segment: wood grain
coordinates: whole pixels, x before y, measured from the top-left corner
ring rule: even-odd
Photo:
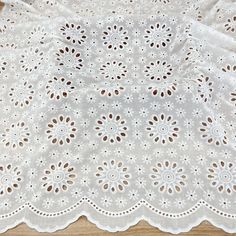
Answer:
[[[0,1],[0,12],[2,8],[3,8],[4,4]]]
[[[162,236],[173,235],[171,234],[162,232],[158,229],[149,225],[146,221],[141,221],[136,225],[130,228],[124,232],[110,233],[97,228],[94,224],[90,223],[85,217],[81,217],[81,218],[67,227],[66,229],[52,233],[40,233],[30,228],[26,224],[21,224],[14,228],[0,235],[5,236],[47,236],[51,235],[56,236],[135,236]],[[178,234],[180,235],[197,236],[224,236],[229,235],[236,236],[236,234],[229,234],[220,229],[213,226],[207,222],[203,222],[202,224],[197,227],[193,228],[190,232]],[[3,7],[5,5],[0,1],[0,12]]]
[[[98,229],[95,225],[89,222],[86,217],[82,217],[77,221],[69,225],[66,229],[52,233],[39,233],[23,224],[20,225],[15,228],[8,231],[1,236],[167,236],[173,234],[162,232],[158,229],[149,225],[146,221],[141,221],[136,225],[130,228],[126,232],[111,233]],[[179,235],[194,236],[222,236],[231,235],[236,236],[236,234],[229,234],[220,229],[217,228],[211,225],[207,222],[203,222],[200,226],[193,228],[190,232],[184,233],[179,234]]]

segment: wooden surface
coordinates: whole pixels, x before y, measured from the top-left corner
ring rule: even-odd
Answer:
[[[162,232],[156,228],[151,226],[147,223],[143,221],[140,222],[136,225],[130,228],[126,232],[111,233],[98,229],[95,225],[89,222],[85,217],[81,217],[78,221],[68,226],[66,229],[52,233],[39,233],[34,230],[28,228],[26,225],[22,224],[13,229],[12,229],[1,235],[6,236],[62,236],[162,236],[173,235],[171,234]],[[221,236],[232,235],[236,236],[236,234],[229,234],[213,226],[206,222],[204,222],[199,226],[193,229],[187,233],[182,233],[178,235],[195,236]]]
[[[113,236],[162,236],[173,235],[171,234],[162,232],[158,229],[149,225],[147,222],[141,221],[136,225],[129,228],[126,232],[111,233],[98,229],[95,225],[89,222],[86,217],[82,217],[77,221],[66,228],[66,229],[52,233],[40,233],[28,227],[24,224],[19,225],[13,229],[11,229],[1,235],[6,236],[46,236],[50,235],[57,236]],[[193,228],[190,232],[186,233],[182,233],[178,235],[199,236],[220,236],[231,235],[236,236],[236,234],[230,234],[226,233],[222,230],[215,227],[211,225],[207,222],[203,222],[200,226]],[[0,0],[0,10],[2,9],[3,5]]]

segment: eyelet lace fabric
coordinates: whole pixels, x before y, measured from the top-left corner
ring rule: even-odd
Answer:
[[[100,228],[113,232],[125,230],[143,219],[164,231],[175,233],[186,231],[206,220],[228,232],[236,232],[236,39],[236,4],[234,0],[183,1],[171,0],[63,0],[21,1],[7,0],[0,16],[0,201],[0,232],[4,231],[22,222],[39,231],[50,232],[64,228],[83,215]]]

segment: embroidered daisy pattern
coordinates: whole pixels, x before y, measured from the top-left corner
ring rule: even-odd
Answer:
[[[0,61],[0,74],[6,70],[7,64],[8,64],[3,56],[1,56]]]
[[[171,28],[165,24],[162,24],[158,22],[158,23],[155,24],[151,24],[148,29],[145,30],[145,34],[144,37],[145,41],[151,48],[156,47],[156,48],[165,47],[171,42],[172,32],[171,33]]]
[[[221,144],[226,145],[228,142],[226,132],[222,126],[216,120],[211,117],[207,117],[207,120],[201,122],[202,126],[199,129],[201,133],[201,137],[204,139],[206,139],[209,144],[215,144],[216,146],[220,146]]]
[[[146,70],[144,71],[147,78],[149,78],[151,80],[155,80],[159,81],[167,78],[172,75],[172,69],[170,64],[166,64],[168,63],[165,61],[162,62],[159,60],[155,62],[152,62],[148,65],[146,66]]]
[[[231,102],[233,102],[236,106],[236,92],[233,92],[229,95],[231,95]]]
[[[109,49],[115,50],[122,49],[126,46],[127,46],[129,37],[128,35],[128,31],[123,28],[125,27],[118,25],[114,25],[112,26],[108,26],[107,28],[103,33],[102,40],[103,38],[103,44]]]
[[[70,144],[72,141],[76,136],[77,129],[75,126],[75,122],[68,116],[59,115],[58,118],[52,118],[50,123],[48,123],[48,129],[46,130],[47,138],[52,141],[50,142],[53,144],[60,144],[58,145]]]
[[[198,87],[198,91],[199,95],[204,102],[207,102],[210,98],[211,100],[213,89],[213,83],[209,77],[205,77],[202,75],[201,74],[201,78],[197,79]]]
[[[66,40],[73,43],[74,44],[78,44],[80,45],[84,43],[87,37],[85,33],[86,33],[85,29],[84,29],[79,25],[77,25],[73,23],[68,23],[63,26],[59,29],[62,31],[62,35],[64,36]]]
[[[21,185],[21,183],[23,180],[21,170],[16,166],[12,166],[12,164],[9,164],[5,165],[1,165],[0,168],[0,196],[2,196],[6,194],[12,194],[16,189],[20,189]]]
[[[119,80],[125,77],[127,72],[127,68],[122,62],[112,61],[113,62],[108,62],[103,65],[102,66],[100,69],[101,74],[105,79],[118,80]]]
[[[160,114],[159,116],[157,115],[153,115],[151,120],[148,121],[148,126],[146,129],[148,133],[148,136],[153,139],[154,142],[157,143],[159,142],[164,145],[168,143],[173,143],[174,141],[178,136],[179,128],[177,122],[178,121],[173,120],[172,116],[170,115]]]
[[[75,171],[74,167],[69,165],[69,163],[64,163],[60,161],[56,164],[51,164],[49,168],[44,171],[44,175],[41,180],[43,181],[42,186],[47,192],[51,192],[57,194],[67,191],[69,187],[73,185],[77,176],[75,173]]]
[[[22,107],[28,106],[33,98],[33,96],[35,92],[32,85],[26,81],[22,84],[16,84],[10,88],[10,92],[9,93],[10,101],[15,105],[13,106],[24,108]]]
[[[69,69],[76,69],[80,70],[81,69],[83,65],[83,61],[81,58],[81,54],[74,48],[66,47],[62,49],[60,49],[58,53],[56,53],[57,58],[56,59],[58,63],[58,64],[61,68],[62,66]]]
[[[236,192],[236,168],[234,164],[230,162],[218,161],[220,162],[213,162],[209,168],[208,167],[208,172],[209,172],[207,176],[210,181],[212,187],[215,187],[221,193],[226,192],[227,194],[231,194],[234,192]]]
[[[126,190],[124,189],[130,185],[129,181],[132,175],[128,172],[128,168],[124,166],[122,162],[120,161],[116,162],[115,160],[110,160],[112,161],[105,161],[102,163],[104,164],[97,167],[97,174],[96,172],[97,181],[98,185],[101,185],[103,191],[109,191],[112,193],[122,192]]]
[[[68,81],[64,78],[63,77],[61,78],[54,77],[53,79],[49,80],[46,86],[46,90],[48,95],[49,95],[50,99],[52,99],[59,100],[63,98],[67,98],[70,93],[72,93],[72,92],[75,88],[72,84],[72,82],[68,80]]]
[[[151,91],[152,95],[155,96],[159,96],[161,98],[165,98],[171,96],[176,92],[177,88],[177,83],[173,82],[164,81],[162,82],[148,87],[148,90]]]
[[[227,21],[224,26],[226,31],[233,33],[236,32],[236,16],[231,17],[233,18],[228,18]]]
[[[5,129],[5,133],[2,134],[2,142],[3,142],[5,147],[14,149],[19,147],[22,148],[29,142],[30,133],[29,128],[24,124],[26,123],[22,121],[20,122],[11,124],[11,126]]]
[[[119,83],[107,81],[103,81],[103,82],[100,83],[102,84],[96,85],[96,90],[99,91],[100,95],[103,96],[111,97],[115,96],[119,96],[124,89],[125,89],[124,86]]]
[[[127,132],[128,128],[126,125],[126,121],[119,115],[115,115],[111,113],[107,114],[109,115],[102,115],[101,118],[96,121],[97,125],[94,129],[97,131],[97,136],[102,138],[102,141],[107,142],[107,141],[111,143],[112,144],[116,142],[120,142],[127,136]]]
[[[217,4],[191,0],[183,1],[159,0],[114,0],[64,1],[48,0],[44,1],[4,1],[4,11],[0,12],[0,218],[0,233],[13,226],[8,222],[18,222],[23,213],[25,222],[34,222],[35,228],[50,231],[64,227],[60,220],[72,222],[74,216],[91,215],[99,227],[113,231],[125,229],[141,216],[171,233],[178,233],[190,228],[199,219],[205,218],[234,234],[236,214],[236,83],[235,24],[232,1],[211,1]],[[178,224],[178,230],[172,226]]]
[[[21,58],[19,62],[20,62],[22,70],[29,73],[38,69],[43,62],[44,58],[44,54],[42,50],[41,52],[39,48],[35,48],[31,47],[30,48],[25,50],[24,54],[21,55]]]
[[[153,186],[158,188],[159,191],[163,193],[166,192],[169,194],[173,194],[175,192],[180,193],[182,189],[182,188],[186,186],[186,181],[187,177],[184,173],[184,171],[182,167],[178,167],[177,163],[173,162],[172,164],[170,161],[164,161],[163,163],[159,162],[155,165],[157,166],[152,167],[152,172],[150,175],[150,179],[152,180],[152,184]]]

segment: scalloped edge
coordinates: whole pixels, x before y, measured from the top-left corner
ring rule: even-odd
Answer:
[[[145,215],[141,208],[138,208],[131,213],[120,217],[105,216],[100,212],[97,212],[93,206],[89,205],[85,205],[86,211],[83,209],[83,205],[80,205],[81,209],[80,210],[75,208],[73,211],[73,215],[60,215],[50,218],[55,220],[56,224],[58,219],[58,224],[52,226],[48,224],[49,220],[46,220],[45,222],[41,221],[41,226],[37,224],[39,218],[47,219],[47,218],[37,214],[33,210],[38,208],[28,208],[29,204],[27,202],[24,206],[28,206],[22,211],[15,215],[18,218],[17,214],[23,214],[19,219],[15,219],[15,223],[6,223],[6,226],[0,229],[0,233],[6,232],[8,230],[15,227],[20,224],[24,223],[30,228],[34,229],[39,232],[53,232],[67,228],[71,224],[78,220],[81,216],[85,216],[89,222],[93,223],[100,229],[110,232],[125,231],[139,222],[143,220],[162,231],[174,234],[177,234],[190,231],[193,227],[200,225],[205,220],[212,224],[214,226],[223,230],[228,233],[236,233],[236,222],[235,218],[231,219],[225,218],[220,214],[216,214],[214,211],[203,204],[196,212],[191,212],[191,214],[180,218],[167,218],[166,222],[167,226],[163,226],[165,223],[165,217],[162,215],[158,215],[150,211],[149,207],[146,208],[147,211]],[[127,220],[125,224],[119,225],[114,224],[115,220],[113,223],[113,226],[105,225],[106,224],[110,224],[106,221],[105,217],[108,219],[121,219],[121,221],[126,217],[130,217],[131,220]],[[193,215],[193,216],[188,223],[185,221],[186,217]],[[103,219],[99,220],[100,215],[104,216],[104,225],[102,221]],[[135,216],[135,213],[139,211],[142,212],[139,216]],[[25,209],[29,214],[27,218],[25,215]],[[204,211],[198,215],[194,215],[199,213],[200,209]],[[225,219],[225,224],[219,223],[223,220]],[[35,215],[35,217],[30,218],[30,214]],[[172,227],[168,226],[173,222],[174,223]],[[14,221],[14,217],[10,217],[10,219]],[[66,217],[61,221],[60,217]],[[59,222],[66,222],[63,224],[59,224]],[[44,227],[43,225],[46,221],[46,225]],[[226,226],[229,223],[230,228]],[[206,210],[202,209],[202,208],[206,207]],[[146,215],[150,213],[150,217]],[[145,210],[146,205],[143,205]],[[179,221],[179,227],[174,227],[174,226],[178,226]],[[228,221],[233,220],[232,223]],[[182,228],[181,225],[185,225]],[[158,223],[158,221],[163,223]],[[34,220],[36,223],[33,223]]]
[[[44,233],[42,232],[52,233],[57,231],[64,230],[70,225],[76,222],[79,218],[83,216],[86,217],[89,222],[96,225],[97,228],[106,231],[113,233],[116,232],[125,231],[129,229],[130,227],[134,226],[143,220],[152,226],[158,229],[163,232],[174,234],[176,234],[185,233],[190,231],[195,227],[199,226],[203,221],[207,221],[212,225],[228,233],[236,233],[236,228],[233,230],[230,229],[221,224],[216,223],[214,220],[208,217],[202,217],[198,218],[195,222],[191,223],[187,226],[184,228],[179,228],[178,230],[174,230],[174,229],[170,227],[166,228],[157,223],[153,222],[150,218],[143,216],[138,217],[134,220],[128,223],[127,223],[125,227],[117,227],[116,229],[108,227],[106,227],[101,224],[87,212],[82,212],[76,215],[76,216],[60,226],[48,229],[48,230],[43,229],[35,224],[31,223],[31,221],[24,218],[24,217],[20,220],[17,221],[13,224],[8,225],[4,229],[0,230],[0,233],[3,233],[14,228],[23,223],[27,225],[30,229],[34,229],[38,232]]]

